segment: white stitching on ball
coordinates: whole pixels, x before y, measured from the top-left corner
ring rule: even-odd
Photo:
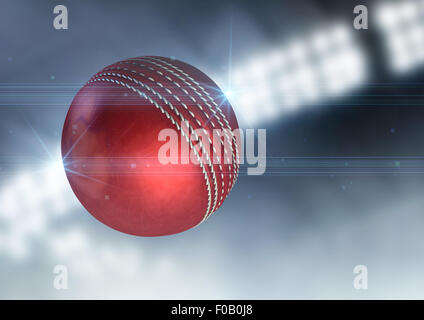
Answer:
[[[182,134],[186,139],[189,144],[191,149],[193,149],[201,167],[204,175],[207,187],[208,195],[208,207],[206,213],[202,219],[198,224],[198,225],[203,222],[208,218],[208,214],[211,206],[211,191],[209,179],[208,175],[204,167],[199,155],[197,151],[194,147],[192,143],[184,133],[184,132],[179,125],[169,113],[165,110],[155,101],[151,97],[145,93],[131,86],[124,82],[112,79],[106,78],[99,78],[96,73],[95,79],[90,80],[88,83],[104,81],[102,82],[112,82],[128,88],[138,93],[138,94],[146,99],[163,113],[166,115],[177,128]]]
[[[225,181],[223,172],[221,164],[219,166],[220,170],[221,182],[221,195],[218,203],[217,199],[218,193],[215,193],[214,204],[209,216],[221,205],[224,198],[223,196],[225,187]],[[104,71],[117,70],[121,70],[137,74],[147,79],[163,88],[163,84],[157,81],[151,77],[147,77],[144,73],[140,72],[126,68],[114,67],[108,67],[104,69]],[[220,160],[217,155],[216,149],[210,137],[208,132],[203,128],[201,128],[203,132],[208,138],[210,145],[212,146],[213,152],[216,156],[218,163]],[[202,126],[199,120],[195,117],[194,113],[189,110],[185,103],[181,102],[183,106],[200,127]],[[186,94],[193,100],[206,117],[209,120],[209,114],[205,113],[203,109],[187,91],[183,89]],[[123,61],[118,63],[122,63],[135,65],[141,67],[146,67],[148,66],[138,63]],[[173,94],[171,90],[168,89],[168,91],[176,100],[180,101],[179,97]],[[212,169],[214,176],[214,185],[217,191],[216,177],[214,169]],[[150,66],[148,69],[156,72],[163,75],[164,74]],[[172,83],[179,86],[177,82],[173,81],[170,77],[166,77],[169,78]],[[105,73],[108,75],[114,75],[114,73]],[[230,183],[228,186],[228,194],[230,190]],[[224,148],[224,153],[227,154],[226,148]],[[202,145],[202,149],[205,153],[205,149]],[[126,79],[128,77],[122,76]],[[212,125],[213,123],[211,120],[210,122]],[[228,140],[228,136],[226,135],[226,136]],[[208,158],[208,152],[207,155]],[[230,176],[231,179],[231,173]]]
[[[206,101],[196,88],[195,88],[183,77],[177,73],[162,65],[148,59],[142,58],[134,58],[130,61],[141,61],[150,63],[155,65],[163,69],[172,74],[182,81],[187,85],[204,101]],[[235,144],[235,152],[238,159],[238,150],[236,142],[232,132],[231,128],[226,120],[225,116],[218,107],[219,112],[223,117],[232,136],[232,140]],[[228,164],[229,170],[229,181],[228,185],[227,194],[229,194],[235,182],[232,178],[232,173],[231,164]],[[206,104],[212,112],[220,125],[222,129],[224,126],[220,120],[220,118],[209,104],[206,102]],[[234,178],[238,173],[238,163],[235,159],[233,151],[232,154],[232,158],[234,165],[235,169]],[[196,103],[199,108],[203,111],[201,107],[189,93],[185,88],[181,89]],[[188,75],[176,67],[158,59],[154,59],[167,64],[173,67],[181,72],[191,79]],[[133,64],[141,66],[147,66],[124,61],[121,63],[126,63]],[[221,197],[218,207],[222,204],[223,197]],[[224,130],[224,135],[228,140],[228,134]],[[207,113],[204,113],[208,119],[212,120]],[[218,106],[209,95],[208,95],[213,103]],[[215,126],[211,120],[210,122],[214,128]],[[226,148],[224,148],[224,153],[227,154]],[[152,67],[147,67],[151,70],[154,71]],[[221,170],[221,176],[223,176],[222,169]],[[224,188],[224,184],[222,184],[222,188]],[[201,87],[203,91],[205,90]]]
[[[169,106],[181,119],[184,123],[186,120],[176,107],[165,98],[156,91],[146,84],[131,77],[117,73],[109,72],[104,73],[98,73],[95,77],[105,76],[103,75],[119,77],[126,79],[136,83],[140,85],[144,88],[150,91],[157,96]],[[218,199],[218,188],[217,184],[216,175],[213,165],[209,157],[209,152],[207,152],[202,142],[198,138],[194,130],[188,121],[187,121],[190,130],[195,136],[205,156],[208,164],[211,170],[214,186],[214,203],[212,208],[208,216],[215,211],[217,205]],[[194,113],[191,113],[193,118],[195,119]],[[153,82],[157,83],[152,77]]]
[[[158,61],[167,65],[173,68],[178,71],[192,81],[209,99],[215,106],[222,117],[224,121],[232,136],[232,140],[234,144],[237,161],[234,161],[234,153],[232,153],[233,163],[235,162],[235,171],[233,179],[231,179],[231,174],[232,170],[230,168],[229,175],[230,173],[231,187],[229,185],[228,194],[233,187],[237,179],[239,170],[239,155],[237,142],[231,130],[229,123],[224,115],[218,105],[205,89],[196,81],[186,73],[180,69],[176,66],[160,59],[153,57],[145,57],[141,58],[134,58],[129,60],[138,60],[147,61],[156,65],[160,66],[172,73],[174,72],[168,68],[164,66],[159,65],[151,60]],[[206,101],[199,92],[189,83],[183,78],[177,74],[175,75],[185,83],[194,90],[200,98]],[[206,102],[205,103],[214,114],[220,123],[221,127],[225,126],[220,122],[219,117],[210,105]]]
[[[191,81],[205,94],[218,110],[224,121],[227,125],[227,128],[231,130],[231,128],[227,119],[226,118],[225,113],[224,115],[219,107],[219,106],[210,95],[202,86],[202,85],[185,72],[173,64],[156,57],[144,57],[140,59],[144,59],[149,60],[149,59],[161,62],[173,68],[178,71],[185,76]],[[215,112],[211,106],[205,100],[200,93],[196,93],[205,101],[205,104],[210,108],[213,113],[215,113]],[[129,59],[132,60],[136,60],[141,58],[132,58],[134,59]],[[238,148],[236,143],[234,147]],[[236,155],[238,156],[238,149]],[[196,88],[194,90],[197,92]],[[239,163],[238,161],[237,164]]]

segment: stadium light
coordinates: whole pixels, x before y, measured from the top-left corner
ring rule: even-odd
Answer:
[[[31,241],[34,237],[41,236],[49,226],[49,222],[54,216],[69,213],[69,209],[77,203],[71,192],[61,162],[61,158],[38,171],[28,171],[19,173],[8,182],[0,191],[0,202],[3,204],[0,207],[0,228],[2,231],[0,235],[0,254],[5,253],[17,259],[22,259],[26,258],[29,252]]]
[[[314,33],[307,37],[293,42],[279,48],[263,52],[235,67],[232,73],[231,95],[229,98],[239,112],[241,119],[249,125],[258,123],[264,120],[270,120],[281,114],[298,108],[303,105],[313,104],[332,96],[337,96],[360,85],[366,76],[365,58],[354,38],[352,29],[349,25],[337,24]]]
[[[380,28],[384,34],[385,40],[385,44],[389,53],[389,60],[393,70],[397,72],[404,73],[410,71],[419,66],[424,64],[424,0],[405,0],[397,2],[385,2],[380,4],[377,8],[377,21]]]

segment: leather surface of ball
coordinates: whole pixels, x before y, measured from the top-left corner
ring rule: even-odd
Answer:
[[[205,74],[192,66],[178,60],[161,57],[147,56],[121,61],[106,67],[92,77],[75,96],[65,120],[62,137],[62,157],[68,180],[76,196],[89,213],[104,224],[121,232],[141,236],[161,236],[182,232],[200,224],[219,208],[236,182],[239,169],[238,124],[233,109],[218,86]],[[170,128],[178,134],[178,163],[162,164],[159,158],[160,149],[168,141],[159,141],[160,131]],[[222,130],[230,142],[230,148],[226,149],[221,139],[221,145],[215,144],[214,133],[215,129]],[[182,164],[181,159],[187,156],[182,150],[184,144],[197,160]],[[204,132],[204,137],[199,138],[194,132]],[[213,143],[207,147],[206,140]]]

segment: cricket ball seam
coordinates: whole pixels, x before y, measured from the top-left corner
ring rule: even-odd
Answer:
[[[184,71],[180,69],[176,66],[161,59],[154,57],[147,57],[143,59],[149,59],[161,62],[173,68],[178,71],[189,79],[205,94],[218,110],[223,119],[223,121],[227,124],[227,128],[230,129],[233,139],[235,150],[237,160],[235,164],[236,168],[233,181],[232,180],[231,190],[233,186],[234,186],[238,176],[239,166],[239,154],[237,142],[233,134],[232,134],[231,127],[228,122],[226,118],[225,114],[223,114],[219,106],[204,88],[200,84]],[[201,98],[214,114],[216,113],[213,109],[201,95],[194,88],[194,90]],[[132,60],[139,59],[141,58],[135,58]]]
[[[220,199],[216,207],[220,207],[224,199],[225,182],[222,165],[220,163],[220,159],[218,158],[216,149],[207,131],[203,128],[201,123],[189,109],[185,103],[181,101],[179,97],[170,90],[168,88],[164,87],[162,83],[148,76],[143,73],[136,70],[131,70],[127,68],[115,67],[110,67],[110,66],[103,69],[103,71],[120,70],[136,74],[148,79],[167,91],[170,94],[184,107],[195,120],[201,128],[203,132],[208,138],[208,140],[218,161],[218,165],[220,170],[221,180],[221,190],[222,188]],[[191,98],[191,99],[203,113],[208,121],[211,120],[207,114],[203,109],[200,104],[196,102],[195,98],[170,77],[165,75],[160,71],[143,64],[123,61],[121,63],[125,63],[132,64],[139,67],[145,67],[157,73],[161,76],[164,77],[182,90],[185,94]],[[230,181],[228,181],[227,195],[230,191]],[[228,164],[229,170],[231,173],[231,165]],[[226,148],[224,148],[224,153],[228,154]],[[224,130],[224,133],[228,140],[228,137]],[[210,121],[212,124],[214,122]],[[232,158],[234,159],[234,155]],[[221,122],[218,123],[222,124]]]
[[[197,94],[208,107],[212,114],[212,118],[214,115],[222,129],[224,125],[220,120],[220,118],[213,109],[211,105],[208,104],[207,100],[203,98],[202,94],[195,88],[183,77],[177,73],[173,71],[168,68],[148,59],[140,58],[134,58],[129,61],[141,61],[145,63],[147,62],[161,68],[167,72],[172,74],[182,81]],[[215,127],[214,123],[210,120],[213,120],[203,110],[203,109],[193,96],[189,94],[187,90],[183,88],[181,88],[179,84],[174,81],[172,82],[182,89],[184,93],[190,97],[195,104],[203,111],[207,118],[210,123]],[[228,169],[229,176],[228,185],[227,189],[226,196],[230,193],[234,181],[232,178],[232,171],[231,164],[228,164],[229,171]],[[219,208],[224,200],[224,192],[221,192],[221,196],[219,202],[216,207]],[[233,149],[232,147],[231,155],[233,163],[236,162],[234,155]],[[131,62],[123,61],[119,63],[126,63],[140,66],[142,65]],[[226,125],[232,136],[232,143],[235,141],[229,125]],[[156,71],[153,67],[145,66],[152,71]],[[224,134],[228,141],[229,137],[224,129]],[[234,178],[236,177],[237,167],[238,166],[234,166],[235,172]],[[222,166],[219,165],[222,177]],[[176,70],[182,71],[175,66]],[[225,147],[224,149],[224,153],[227,153]],[[221,113],[223,118],[226,116]],[[225,188],[224,183],[221,187]],[[209,214],[211,214],[215,211],[213,211]],[[216,150],[214,149],[214,150],[216,154]]]
[[[112,76],[129,80],[141,86],[156,95],[176,113],[176,115],[180,117],[181,121],[188,124],[189,129],[194,135],[196,141],[198,141],[201,148],[206,158],[207,164],[209,165],[213,179],[214,189],[214,203],[212,208],[210,211],[208,210],[209,215],[214,212],[217,205],[218,197],[218,187],[216,178],[216,174],[211,161],[209,155],[204,146],[202,142],[199,138],[190,124],[184,117],[177,107],[175,106],[169,101],[165,98],[159,93],[146,84],[131,77],[117,73],[110,72],[108,73],[100,73],[95,75],[95,77],[108,76]],[[194,113],[192,116],[195,118]]]
[[[163,88],[177,100],[189,113],[195,120],[204,134],[207,136],[209,144],[212,146],[213,152],[217,159],[220,172],[221,180],[221,193],[220,200],[217,205],[218,208],[224,199],[225,182],[222,165],[220,164],[220,160],[218,157],[216,149],[210,137],[208,132],[202,126],[200,122],[188,108],[186,104],[180,100],[180,98],[167,88],[164,87],[163,84],[150,77],[148,77],[144,74],[135,70],[131,70],[127,68],[115,67],[106,67],[103,71],[117,70],[121,70],[125,72],[133,73],[149,79],[150,81],[154,82]],[[184,89],[180,87],[178,83],[174,81],[170,77],[165,75],[159,70],[154,70],[161,76],[165,78],[181,89],[194,101],[196,100]],[[208,120],[210,119],[201,106],[197,102],[196,104]],[[142,67],[146,67],[152,69],[146,65],[141,64],[137,63],[131,63],[131,64]],[[228,153],[225,147],[223,152]],[[232,169],[229,167],[230,171]]]
[[[206,169],[204,167],[199,155],[197,151],[188,137],[184,133],[184,132],[180,127],[173,117],[159,104],[154,100],[150,96],[136,88],[124,82],[112,79],[106,78],[96,78],[89,81],[88,83],[98,82],[102,81],[103,82],[112,82],[127,88],[137,93],[141,96],[145,98],[163,113],[173,123],[186,139],[189,144],[191,149],[193,149],[201,167],[204,174],[205,179],[208,193],[208,207],[205,214],[202,219],[197,225],[198,225],[205,221],[209,216],[208,214],[210,209],[211,201],[211,190],[209,180]]]
[[[199,96],[209,109],[212,113],[212,117],[215,116],[222,129],[224,125],[220,120],[219,116],[213,108],[196,88],[195,88],[182,76],[166,67],[148,59],[142,58],[133,58],[129,61],[138,61],[147,62],[155,65],[161,68],[174,75],[188,86]],[[217,104],[213,100],[207,92],[197,82],[193,81],[196,85],[202,89],[209,98],[216,106],[225,121],[230,132],[232,137],[231,141],[235,143],[235,148],[231,148],[234,149],[238,159],[238,150],[236,141],[231,130],[232,130],[225,116],[221,111]],[[227,195],[229,194],[235,182],[232,176],[231,164],[229,164],[229,179],[227,191]],[[232,160],[234,164],[234,178],[238,177],[237,176],[238,170],[238,164],[234,156],[234,152],[232,150]],[[153,59],[166,64],[167,64],[186,76],[187,78],[192,79],[191,77],[174,65],[170,64],[158,59]],[[198,107],[203,111],[203,109],[189,93],[184,88],[180,88],[189,96],[190,96],[193,102],[197,103]],[[221,205],[224,199],[225,198],[221,197],[218,207]],[[130,63],[136,65],[140,65],[138,64],[125,61],[119,63]],[[228,141],[228,135],[224,129],[224,134]],[[151,67],[145,66],[151,70],[156,71]],[[224,149],[224,153],[227,153],[225,147]],[[220,167],[221,171],[222,173],[222,167]],[[206,117],[209,119],[209,116]],[[210,123],[213,125],[213,122]]]
[[[209,99],[216,107],[218,111],[222,116],[224,121],[227,125],[227,127],[230,131],[232,135],[235,148],[236,158],[237,156],[237,161],[234,161],[234,154],[232,154],[233,160],[235,163],[235,172],[234,177],[235,178],[231,179],[231,169],[230,172],[230,180],[232,180],[231,186],[229,186],[228,193],[229,194],[231,190],[235,183],[238,176],[239,164],[239,159],[237,142],[232,134],[230,125],[225,116],[218,105],[205,89],[196,81],[186,73],[180,69],[176,66],[160,59],[153,57],[147,57],[148,60],[149,58],[163,63],[173,68],[178,71],[192,81],[198,88],[204,92],[204,93]],[[187,81],[183,81],[188,85],[196,92],[209,108],[217,117],[219,123],[223,126],[215,112],[212,107],[208,104],[206,99],[204,99],[202,95],[194,88]],[[131,60],[146,60],[146,58],[135,58]],[[168,71],[170,70],[165,67]]]
[[[186,89],[181,87],[178,83],[172,80],[169,76],[165,76],[176,85],[181,88],[186,95],[188,95],[197,106],[204,113],[211,125],[215,128],[215,125],[213,121],[213,117],[215,117],[221,129],[223,129],[224,125],[221,121],[219,116],[196,89],[183,77],[177,73],[162,65],[144,58],[136,58],[132,60],[140,60],[155,65],[178,78],[178,79],[182,81],[198,95],[201,100],[205,103],[212,115],[210,116],[206,113],[199,103]],[[228,163],[228,169],[229,177],[226,195],[230,193],[231,188],[232,172],[232,168],[231,163]],[[219,164],[222,180],[222,188],[225,189],[225,184],[223,176],[223,170],[221,164]],[[220,207],[224,199],[224,191],[221,194],[220,200],[217,206]],[[228,161],[228,153],[226,148],[223,149]],[[234,154],[231,150],[232,161],[235,162]],[[227,140],[229,139],[226,131],[224,129],[224,134]],[[212,143],[214,153],[217,154],[217,151]],[[153,72],[154,69],[150,67]],[[231,130],[230,128],[231,136],[232,134]],[[163,61],[157,60],[161,62]]]

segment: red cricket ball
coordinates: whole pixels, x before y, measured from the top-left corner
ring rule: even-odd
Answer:
[[[207,76],[196,68],[180,61],[162,57],[146,56],[121,61],[106,67],[92,77],[76,95],[66,117],[62,138],[62,157],[68,180],[75,194],[84,207],[99,221],[119,231],[140,236],[158,236],[179,233],[200,224],[221,206],[236,181],[239,169],[240,143],[237,119],[231,106],[218,86]],[[174,148],[162,153],[168,157],[171,152],[179,160],[166,163],[159,157],[166,144]],[[165,135],[166,139],[159,138],[164,129],[174,130],[178,139]],[[215,132],[220,130],[224,133],[219,136]]]

